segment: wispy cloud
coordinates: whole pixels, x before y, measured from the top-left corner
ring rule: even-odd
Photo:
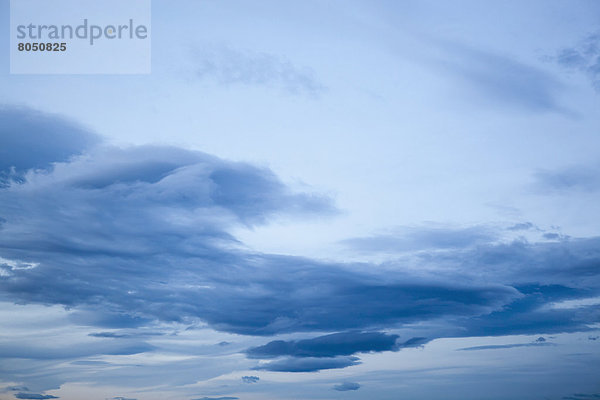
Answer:
[[[536,341],[529,343],[506,344],[498,345],[490,345],[476,346],[457,349],[459,351],[467,351],[488,350],[507,349],[523,347],[534,347],[553,346],[556,344],[546,341],[546,339],[540,336]]]
[[[575,70],[585,74],[590,81],[595,90],[600,92],[600,31],[587,36],[574,46],[570,47],[562,48],[553,58],[558,64],[570,70]]]
[[[600,399],[600,393],[591,394],[581,393],[576,393],[570,396],[565,396],[561,398],[564,400],[585,400]]]
[[[570,193],[575,191],[584,192],[596,192],[600,190],[600,164],[598,165],[574,165],[560,169],[550,170],[543,170],[539,171],[534,174],[534,189],[541,192]]]
[[[440,53],[435,63],[439,67],[455,75],[478,97],[496,106],[506,107],[531,112],[565,111],[559,101],[559,95],[563,89],[561,83],[549,73],[535,66],[530,65],[507,54],[499,54],[491,51],[442,40],[436,42]]]
[[[55,399],[59,398],[59,397],[51,395],[47,395],[32,393],[18,393],[14,396],[18,399],[25,399],[38,400]]]
[[[237,400],[240,398],[236,397],[224,396],[226,397],[205,397],[194,399],[195,400]]]
[[[263,52],[244,51],[225,46],[207,46],[195,49],[194,54],[197,64],[197,74],[199,78],[213,80],[222,85],[233,85],[237,84],[278,88],[288,93],[298,95],[319,96],[324,92],[325,86],[317,80],[315,72],[310,67],[298,67],[285,57]]]
[[[480,244],[493,242],[498,238],[499,232],[489,227],[484,226],[480,226],[461,228],[456,228],[429,226],[422,227],[408,227],[398,228],[388,233],[381,234],[365,237],[347,239],[342,242],[349,250],[363,252],[387,252],[396,253],[400,252],[439,249],[451,249],[464,248]]]

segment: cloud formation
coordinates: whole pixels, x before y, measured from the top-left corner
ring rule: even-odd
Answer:
[[[222,85],[241,84],[245,85],[273,87],[280,88],[288,93],[313,96],[319,96],[326,88],[317,80],[314,71],[307,67],[298,67],[284,57],[271,54],[237,50],[226,46],[208,46],[196,50],[195,55],[198,63],[197,70],[198,76],[203,79],[212,79]]]
[[[240,398],[236,397],[224,396],[226,397],[204,397],[196,399],[193,400],[237,400]]]
[[[145,146],[122,149],[101,146],[67,162],[55,162],[49,172],[27,171],[24,182],[14,182],[0,192],[3,223],[0,232],[0,257],[12,261],[1,265],[0,287],[6,299],[45,304],[59,304],[76,308],[71,318],[75,323],[112,328],[136,327],[158,320],[168,322],[202,320],[216,329],[236,333],[263,335],[285,332],[362,329],[444,316],[466,316],[489,312],[519,295],[513,288],[497,284],[466,285],[456,282],[426,280],[404,274],[384,275],[353,270],[342,264],[321,262],[304,258],[252,253],[241,249],[228,230],[235,225],[258,225],[277,215],[327,215],[336,211],[330,200],[316,194],[292,193],[271,171],[243,163],[232,163],[201,153],[167,147]],[[28,263],[36,268],[14,267],[19,263]],[[31,131],[33,141],[39,132]]]
[[[51,395],[47,395],[32,393],[23,393],[19,392],[14,396],[18,399],[25,399],[38,400],[55,399],[59,398],[59,397]]]
[[[23,107],[0,106],[0,186],[7,184],[9,178],[20,179],[25,171],[32,169],[47,169],[55,162],[63,162],[91,148],[100,142],[100,138],[79,125],[59,117],[49,115]]]
[[[523,62],[507,54],[498,54],[488,50],[480,49],[446,41],[439,41],[439,50],[443,52],[442,58],[437,61],[437,65],[454,74],[472,89],[473,93],[497,106],[509,107],[532,112],[564,111],[559,104],[558,98],[563,86],[550,74],[536,67]]]
[[[489,243],[495,241],[498,237],[497,231],[485,226],[473,226],[475,227],[458,228],[436,227],[409,227],[399,228],[389,233],[382,234],[366,237],[347,239],[341,242],[350,250],[364,253],[371,252],[387,252],[394,253],[432,249],[459,249],[479,244]]]
[[[337,210],[330,199],[316,193],[295,193],[270,170],[245,163],[227,161],[204,153],[163,146],[141,146],[117,148],[101,144],[73,147],[59,134],[52,142],[57,149],[40,164],[29,159],[18,176],[7,174],[0,195],[0,300],[25,304],[61,305],[69,308],[68,319],[74,325],[90,327],[84,344],[37,346],[15,337],[0,344],[0,358],[20,360],[69,360],[79,367],[102,368],[102,361],[77,359],[103,355],[127,355],[156,351],[150,341],[152,324],[205,324],[214,330],[243,335],[266,336],[288,333],[317,335],[311,338],[273,341],[246,349],[247,358],[266,360],[253,365],[257,371],[306,372],[350,367],[361,363],[356,354],[389,351],[421,346],[438,337],[571,332],[589,330],[590,321],[598,321],[600,307],[593,305],[574,310],[551,307],[557,302],[600,296],[600,238],[568,239],[553,242],[499,241],[502,232],[489,227],[408,229],[396,234],[350,239],[344,243],[357,251],[395,253],[399,259],[384,265],[349,263],[254,252],[244,247],[231,233],[237,226],[255,227],[281,216],[306,218],[334,216]],[[38,135],[53,135],[51,128],[64,122],[32,111],[37,129],[29,129],[25,109],[13,111],[12,127],[34,143]],[[124,374],[125,366],[103,372],[113,380],[128,383],[141,379],[136,373]],[[187,373],[173,379],[180,383],[199,378],[184,361],[170,367]],[[421,327],[421,332],[401,339],[394,331],[410,324]],[[160,376],[161,367],[145,366],[147,376]],[[46,389],[31,386],[29,381],[13,379],[39,391]],[[534,229],[526,224],[513,230]]]
[[[536,341],[531,343],[508,344],[502,345],[491,345],[475,346],[457,349],[459,351],[468,351],[485,350],[506,349],[524,347],[537,347],[550,346],[554,346],[554,343],[547,342],[543,341]]]
[[[309,357],[305,358],[294,358],[292,357],[261,364],[254,369],[258,370],[264,370],[278,372],[314,372],[322,370],[344,368],[351,366],[357,365],[361,363],[358,357],[348,356],[339,356],[341,357],[325,358],[313,358]]]
[[[362,386],[358,383],[350,382],[344,382],[342,383],[334,386],[333,389],[337,391],[353,391],[357,390]]]
[[[284,341],[278,340],[269,342],[265,345],[251,348],[246,351],[247,356],[251,358],[273,358],[281,356],[302,357],[334,357],[342,355],[351,355],[356,353],[377,352],[396,350],[399,346],[395,343],[399,335],[390,335],[379,332],[344,332],[296,341]]]
[[[596,192],[600,190],[600,165],[574,165],[562,169],[552,170],[542,170],[534,174],[534,186],[538,191],[545,192],[563,193],[584,192]]]
[[[259,377],[255,376],[242,376],[242,378],[241,378],[244,383],[246,383],[250,384],[258,382],[260,379]]]
[[[570,70],[575,70],[584,74],[590,81],[596,91],[600,91],[600,31],[587,36],[574,46],[561,49],[554,58],[558,64]]]

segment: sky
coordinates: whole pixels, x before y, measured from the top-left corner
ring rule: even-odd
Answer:
[[[225,400],[447,399],[476,400],[591,400],[600,398],[600,18],[598,1],[468,1],[306,0],[300,1],[152,0],[152,68],[150,74],[9,74],[9,34],[0,38],[0,399]],[[9,32],[10,3],[0,0],[0,29]]]

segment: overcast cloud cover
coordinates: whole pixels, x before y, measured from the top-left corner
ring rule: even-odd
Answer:
[[[335,2],[259,2],[254,6],[230,2],[153,2],[153,74],[146,76],[0,76],[0,361],[0,399],[336,399],[340,398],[413,399],[592,399],[600,396],[600,237],[600,201],[598,62],[598,3],[582,2]],[[0,15],[8,17],[8,4],[3,4]]]

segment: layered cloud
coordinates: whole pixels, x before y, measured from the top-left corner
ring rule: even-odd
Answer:
[[[299,331],[335,331],[376,327],[431,318],[485,314],[517,297],[518,291],[499,284],[465,285],[457,281],[427,280],[401,273],[379,274],[340,264],[322,262],[305,258],[253,253],[243,249],[228,231],[231,226],[260,224],[277,215],[326,215],[335,211],[330,200],[320,195],[291,192],[271,171],[247,164],[229,162],[201,153],[166,147],[138,147],[122,149],[101,146],[66,161],[55,162],[49,171],[29,170],[21,182],[14,181],[0,193],[3,223],[0,232],[2,265],[1,289],[5,299],[46,304],[60,304],[77,308],[71,318],[78,323],[103,327],[135,327],[154,321],[204,321],[216,329],[230,332],[259,335]],[[28,130],[33,139],[44,132],[45,123]],[[26,268],[14,267],[19,263],[36,267]]]
[[[72,360],[76,367],[99,368],[113,365],[103,360],[85,360],[99,355],[130,355],[156,351],[150,339],[164,334],[149,328],[162,324],[202,325],[226,333],[259,337],[251,344],[226,350],[240,358],[202,372],[207,380],[240,364],[257,371],[308,372],[360,365],[359,354],[392,351],[421,346],[439,337],[587,331],[600,315],[598,304],[564,308],[552,306],[561,302],[600,296],[600,238],[549,238],[535,243],[521,238],[504,240],[504,233],[534,230],[534,224],[523,222],[504,230],[485,225],[463,228],[411,228],[386,234],[347,239],[344,244],[350,251],[393,254],[396,258],[383,265],[316,260],[311,258],[260,253],[248,249],[233,236],[234,227],[255,227],[278,218],[332,218],[338,211],[330,198],[316,193],[299,193],[292,190],[270,170],[246,163],[228,161],[204,153],[163,146],[112,147],[99,142],[95,136],[63,120],[25,109],[3,108],[2,115],[10,132],[5,152],[16,156],[2,160],[3,185],[0,191],[0,299],[7,302],[66,306],[70,324],[89,327],[83,343],[36,346],[15,337],[0,343],[0,357],[16,360]],[[174,371],[189,371],[172,381],[183,385],[198,380],[197,371],[189,372],[192,359],[170,364]],[[113,382],[137,382],[141,377],[121,366],[106,370]],[[26,141],[34,143],[41,136],[52,145],[45,154],[18,152]],[[164,366],[145,366],[147,376],[159,376]],[[405,335],[398,330],[418,326],[419,333]],[[215,348],[228,349],[231,342],[217,340]],[[285,333],[295,339],[264,338]],[[167,350],[178,353],[177,346],[162,344]],[[82,138],[80,143],[63,132]]]

